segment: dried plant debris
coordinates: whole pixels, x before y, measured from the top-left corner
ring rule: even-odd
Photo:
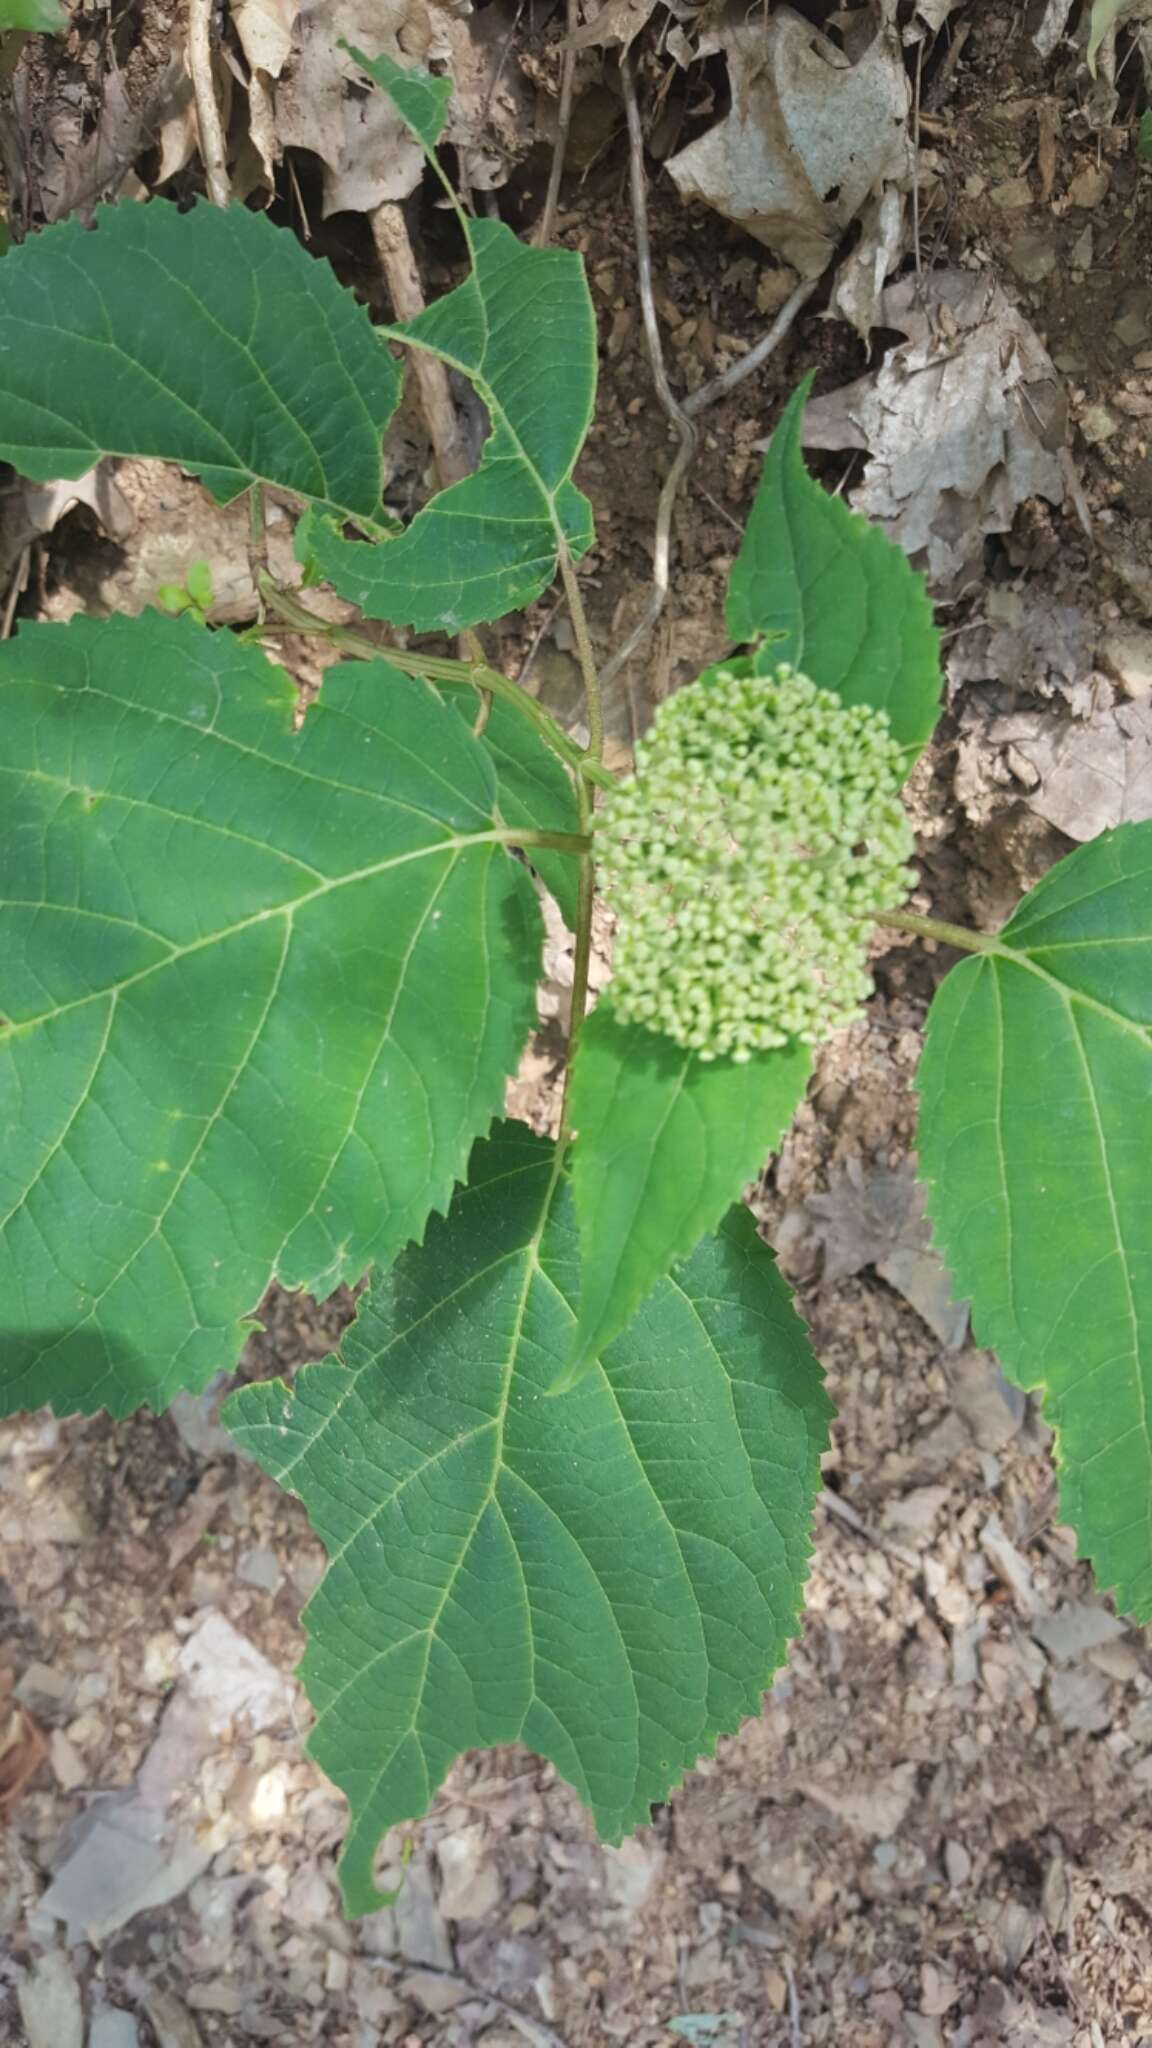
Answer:
[[[957,754],[956,791],[970,819],[982,823],[1006,802],[1024,802],[1029,810],[1079,844],[1120,823],[1152,819],[1152,699],[1114,701],[1110,686],[1101,680],[1097,706],[1087,718],[1054,719],[1050,709],[1023,709],[990,719],[979,704],[965,705]]]
[[[1057,698],[1078,717],[1088,714],[1096,698],[1097,622],[1078,605],[1054,602],[1046,585],[1035,588],[993,587],[987,591],[982,615],[952,640],[945,658],[949,692],[953,700],[966,685],[995,681],[1012,690],[1048,700]],[[1133,660],[1141,659],[1141,649],[1133,644]],[[1115,636],[1120,660],[1120,642],[1130,636]],[[1152,648],[1152,634],[1143,636]]]
[[[800,1233],[813,1238],[823,1245],[823,1280],[829,1286],[870,1267],[908,1301],[947,1349],[956,1349],[966,1341],[968,1307],[953,1302],[949,1277],[938,1255],[930,1248],[930,1227],[924,1216],[924,1190],[916,1183],[914,1162],[906,1158],[895,1171],[882,1164],[865,1165],[860,1158],[848,1159],[843,1176],[824,1194],[809,1195],[801,1210],[786,1217],[785,1235],[792,1243]]]
[[[882,294],[879,321],[908,337],[888,354],[876,372],[815,401],[805,419],[805,444],[831,450],[858,449],[868,454],[862,481],[849,496],[855,508],[883,525],[942,595],[957,593],[979,569],[985,536],[1009,530],[1018,506],[1035,496],[1062,503],[1065,490],[1061,453],[1067,438],[1067,403],[1057,372],[1033,328],[988,274],[945,270],[902,281]]]
[[[423,154],[386,95],[370,88],[342,42],[404,62],[443,63],[455,81],[445,139],[459,147],[462,180],[472,188],[489,189],[504,182],[510,166],[526,149],[534,135],[534,99],[514,63],[506,60],[510,25],[497,5],[476,14],[422,0],[305,0],[295,23],[295,49],[274,86],[274,125],[280,146],[308,149],[324,166],[324,212],[371,211],[383,203],[402,200],[414,190],[422,175]]]
[[[807,277],[818,276],[830,260],[840,235],[884,185],[904,182],[910,171],[909,86],[899,40],[891,24],[881,22],[855,62],[793,10],[783,7],[766,21],[739,16],[703,35],[699,54],[725,53],[733,100],[726,118],[670,159],[667,166],[683,197],[699,200],[739,225]],[[876,24],[869,9],[847,19]]]

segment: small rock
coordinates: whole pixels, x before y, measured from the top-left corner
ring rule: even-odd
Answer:
[[[192,1698],[205,1704],[210,1715],[213,1732],[221,1733],[238,1719],[259,1730],[291,1719],[295,1695],[289,1681],[220,1612],[208,1609],[183,1645],[177,1660]]]
[[[1046,1868],[1042,1882],[1041,1899],[1041,1910],[1051,1933],[1055,1935],[1062,1931],[1068,1919],[1071,1905],[1071,1890],[1065,1859],[1059,1854],[1052,1858]]]
[[[1125,695],[1134,700],[1152,696],[1152,631],[1135,627],[1114,629],[1105,635],[1099,651],[1099,663],[1115,680]]]
[[[1038,1915],[1017,1901],[1009,1899],[1003,1906],[995,1926],[995,1939],[1000,1952],[1003,1967],[1009,1975],[1014,1974],[1034,1944],[1040,1923]]]
[[[1098,206],[1107,194],[1111,180],[1111,173],[1105,165],[1089,166],[1070,181],[1067,192],[1068,203],[1074,207],[1087,210]]]
[[[1099,1673],[1074,1669],[1052,1671],[1048,1681],[1048,1699],[1051,1712],[1067,1731],[1100,1732],[1110,1726],[1112,1720],[1111,1689],[1107,1680]]]
[[[412,1998],[431,2016],[446,2014],[472,1995],[468,1985],[449,1977],[438,1976],[430,1972],[412,1971],[400,1979],[400,1988],[403,1994]]]
[[[328,1952],[325,1963],[325,1990],[330,1993],[342,1994],[347,1991],[351,1974],[350,1960],[338,1949],[332,1946]]]
[[[218,2013],[233,2017],[241,2010],[243,2003],[243,1991],[235,1981],[224,1979],[215,1979],[189,1986],[186,1993],[187,2004],[194,2010]]]
[[[239,1446],[218,1421],[217,1416],[222,1398],[234,1382],[231,1375],[221,1372],[196,1396],[183,1389],[170,1401],[165,1417],[175,1428],[186,1447],[204,1461],[224,1455],[241,1456]]]
[[[1121,1684],[1129,1684],[1143,1673],[1143,1661],[1137,1649],[1128,1643],[1118,1641],[1099,1645],[1087,1653],[1089,1663],[1106,1677]]]
[[[88,2048],[139,2048],[139,2032],[135,2019],[127,2012],[118,2008],[103,2006],[94,2015],[89,2029]]]
[[[1020,1432],[1027,1410],[1027,1396],[1006,1380],[993,1354],[983,1350],[966,1349],[947,1362],[953,1405],[966,1424],[977,1446],[987,1452],[1000,1452]]]
[[[886,1503],[881,1517],[884,1529],[910,1540],[915,1547],[921,1548],[932,1539],[940,1513],[951,1497],[950,1490],[942,1485],[928,1485],[913,1489],[902,1497]]]
[[[1097,403],[1087,406],[1080,418],[1079,424],[1082,437],[1091,445],[1097,445],[1111,438],[1118,430],[1121,423],[1105,404]]]
[[[437,1846],[436,1853],[440,1874],[439,1909],[446,1920],[483,1920],[495,1907],[503,1895],[498,1873],[489,1861],[485,1865],[486,1830],[478,1824],[458,1829],[444,1837]]]
[[[149,1688],[162,1689],[172,1684],[177,1674],[181,1642],[172,1630],[165,1630],[148,1637],[145,1643],[142,1664],[142,1674],[144,1682]]]
[[[628,1913],[636,1913],[648,1899],[662,1872],[666,1854],[658,1842],[634,1836],[627,1839],[617,1848],[606,1848],[604,1852],[604,1874],[605,1890],[612,1903]]]
[[[796,288],[799,281],[797,273],[786,267],[766,268],[759,277],[756,289],[756,304],[758,313],[769,318],[780,309]]]
[[[944,1843],[943,1858],[945,1874],[951,1888],[958,1889],[966,1883],[971,1874],[972,1860],[966,1848],[958,1841],[950,1839]]]
[[[271,1594],[275,1593],[282,1582],[283,1576],[279,1562],[274,1552],[263,1546],[253,1546],[241,1552],[236,1565],[237,1577],[241,1582]]]
[[[428,1858],[418,1852],[412,1856],[403,1872],[392,1910],[399,1953],[414,1964],[424,1963],[439,1969],[451,1969],[454,1961],[452,1945],[434,1893]]]
[[[1020,176],[992,188],[988,196],[992,204],[1002,210],[1017,210],[1030,207],[1033,203],[1033,195],[1030,183],[1026,176]]]
[[[68,1736],[60,1729],[52,1731],[49,1743],[49,1758],[53,1772],[62,1790],[66,1792],[74,1791],[84,1784],[89,1775],[87,1766]]]
[[[904,2012],[903,2019],[905,2037],[911,2048],[943,2048],[943,2037],[936,2019],[914,2012]]]
[[[896,1835],[912,1803],[916,1789],[917,1765],[910,1761],[899,1765],[885,1775],[866,1782],[838,1785],[811,1778],[799,1779],[799,1789],[861,1836],[879,1839]]]
[[[27,2037],[27,2048],[83,2048],[83,2015],[79,1988],[66,1955],[54,1949],[40,1957],[18,1985],[17,1998]]]
[[[1069,259],[1069,268],[1087,272],[1094,266],[1094,231],[1092,223],[1087,223],[1073,245]]]
[[[74,1682],[70,1675],[40,1662],[34,1662],[27,1667],[14,1689],[13,1695],[16,1701],[33,1712],[51,1712],[58,1709],[72,1698],[74,1693]]]
[[[980,1533],[980,1545],[993,1569],[1014,1596],[1019,1610],[1023,1615],[1036,1615],[1042,1607],[1027,1562],[1005,1533],[998,1517],[991,1516]]]
[[[1120,316],[1113,324],[1113,331],[1124,346],[1136,350],[1149,336],[1149,322],[1146,313],[1134,307]]]
[[[1041,1616],[1031,1624],[1030,1633],[1057,1664],[1075,1663],[1087,1652],[1103,1644],[1111,1643],[1126,1633],[1125,1625],[1099,1603],[1065,1603],[1055,1613]]]
[[[1045,235],[1024,231],[1010,239],[1006,253],[1009,268],[1025,283],[1040,283],[1056,269],[1058,258],[1054,245]]]

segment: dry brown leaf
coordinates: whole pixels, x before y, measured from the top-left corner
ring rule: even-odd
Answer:
[[[21,1705],[0,1699],[0,1815],[10,1813],[22,1792],[32,1779],[49,1752],[47,1739]]]
[[[909,86],[897,35],[884,24],[855,63],[799,15],[784,7],[765,21],[744,18],[701,39],[701,55],[722,48],[729,65],[733,105],[725,119],[669,160],[667,167],[683,195],[711,206],[778,253],[804,277],[817,276],[828,263],[840,234],[885,183],[902,183],[910,169],[908,128]]]
[[[1106,685],[1101,706],[1089,721],[1054,719],[1050,712],[1020,711],[994,720],[986,732],[986,742],[1003,751],[1012,774],[1031,811],[1080,844],[1121,823],[1152,820],[1152,701],[1109,703]]]
[[[856,509],[883,525],[942,593],[955,591],[979,568],[985,535],[1008,531],[1019,504],[1036,496],[1062,503],[1065,487],[1060,454],[1067,435],[1066,400],[1054,366],[1033,328],[987,274],[947,270],[901,281],[882,295],[878,318],[909,338],[889,352],[876,372],[811,404],[804,429],[805,445],[833,450],[859,448],[869,455],[862,482],[850,496]]]
[[[324,214],[345,210],[365,212],[409,196],[421,179],[424,156],[385,94],[369,85],[341,42],[406,63],[444,63],[455,84],[444,136],[461,150],[461,173],[468,186],[485,190],[504,182],[510,165],[532,143],[534,104],[514,64],[507,61],[508,25],[497,5],[476,14],[428,0],[303,0],[295,31],[296,50],[274,87],[275,124],[280,146],[305,148],[320,158],[324,168]]]
[[[655,11],[656,0],[603,0],[592,19],[586,21],[571,37],[572,46],[578,49],[596,47],[601,48],[619,44],[626,51]]]
[[[231,0],[232,19],[244,54],[251,69],[262,71],[274,80],[280,76],[294,46],[293,27],[300,8],[300,0]]]

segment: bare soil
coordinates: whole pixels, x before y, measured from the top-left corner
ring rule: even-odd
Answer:
[[[295,2043],[653,2048],[685,2036],[709,2048],[1110,2047],[1152,2040],[1152,1644],[1112,1618],[1059,1522],[1047,1430],[964,1334],[941,1337],[930,1287],[889,1262],[904,1223],[875,1219],[909,1161],[919,1034],[944,957],[904,941],[878,953],[875,1005],[827,1051],[794,1132],[751,1198],[795,1282],[837,1405],[803,1634],[756,1721],[717,1747],[633,1842],[607,1849],[554,1771],[520,1750],[462,1760],[428,1818],[388,1846],[400,1887],[395,1907],[353,1926],[341,1919],[332,1877],[342,1805],[302,1752],[303,1696],[255,1736],[215,1740],[196,1754],[177,1806],[205,1857],[198,1876],[97,1944],[76,1940],[65,1956],[89,2014],[119,2010],[136,2030],[106,2035],[106,2048]],[[1147,190],[1125,122],[1098,127],[1067,53],[1041,64],[1018,8],[972,0],[966,42],[923,124],[935,165],[921,230],[924,261],[992,266],[1046,342],[1067,387],[1078,511],[1032,502],[985,552],[983,577],[942,612],[954,688],[937,740],[913,785],[927,908],[949,918],[994,918],[1070,844],[1013,770],[995,721],[1022,708],[1064,731],[1070,714],[1049,658],[1018,634],[1013,667],[993,634],[1009,596],[1078,634],[1087,676],[1108,633],[1151,621],[1152,276]],[[19,1421],[0,1440],[0,1715],[0,1767],[23,1756],[0,1855],[0,2043],[25,2040],[15,1986],[61,1939],[41,1897],[103,1794],[128,1785],[155,1743],[189,1637],[216,1611],[285,1673],[303,1649],[298,1613],[323,1564],[300,1510],[221,1440],[203,1401],[175,1420]],[[656,498],[671,451],[644,354],[619,127],[592,105],[607,139],[565,191],[560,237],[586,254],[603,344],[601,402],[580,478],[599,510],[599,542],[587,573],[594,627],[608,649],[643,603]],[[616,692],[609,726],[622,753],[659,699],[723,647],[722,589],[757,473],[755,446],[804,369],[829,390],[867,367],[863,345],[810,307],[770,366],[705,416],[701,453],[678,506],[673,598],[659,633]],[[168,554],[244,558],[222,515],[190,510],[187,482],[155,465],[132,465],[124,478],[136,535],[112,544],[78,511],[43,545],[20,615],[143,604]],[[691,390],[761,333],[762,251],[653,181],[654,262],[674,384]],[[353,1306],[272,1295],[242,1363],[246,1377],[282,1373],[330,1348]],[[531,647],[534,684],[560,712],[576,715],[575,669],[563,622],[544,604],[491,643],[513,668]],[[517,1113],[546,1116],[555,1044],[542,1037],[515,1089]]]

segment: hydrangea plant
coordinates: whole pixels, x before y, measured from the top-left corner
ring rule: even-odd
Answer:
[[[937,923],[905,908],[912,873],[898,787],[934,728],[940,679],[929,605],[903,554],[807,477],[800,455],[801,389],[778,422],[727,594],[732,655],[662,707],[626,781],[604,768],[599,684],[578,581],[592,515],[572,476],[594,405],[595,324],[579,257],[523,247],[502,223],[459,216],[469,274],[416,320],[382,329],[290,235],[249,211],[146,203],[50,228],[5,257],[0,295],[0,455],[32,478],[76,476],[103,454],[167,457],[196,473],[219,501],[249,492],[257,531],[268,486],[296,505],[302,567],[389,627],[461,634],[563,582],[585,675],[587,745],[482,657],[458,660],[317,620],[303,595],[262,579],[267,616],[245,635],[209,627],[202,608],[24,628],[0,649],[0,1390],[4,1407],[127,1414],[234,1368],[268,1283],[315,1292],[366,1281],[340,1353],[283,1381],[241,1387],[223,1411],[236,1442],[305,1504],[330,1565],[306,1612],[313,1752],[349,1799],[343,1883],[353,1913],[379,1902],[373,1860],[385,1829],[422,1811],[462,1750],[520,1740],[555,1762],[611,1840],[636,1825],[759,1699],[798,1625],[829,1406],[801,1319],[740,1191],[779,1142],[805,1089],[817,1040],[857,1013],[886,926],[961,950],[931,1005],[920,1082],[919,1154],[938,1243],[976,1330],[1019,1386],[1041,1389],[1056,1436],[1063,1513],[1125,1610],[1152,1616],[1152,824],[1113,830],[1058,864],[996,934]],[[471,379],[491,422],[479,467],[400,528],[384,500],[380,437],[399,397],[399,354],[426,350]],[[544,887],[574,930],[575,987],[564,1106],[548,1139],[503,1116],[504,1093],[534,1025]],[[362,59],[434,161],[448,82]],[[265,643],[299,632],[324,636],[342,654],[305,717]],[[586,1016],[592,905],[600,881],[619,917],[615,983]]]

